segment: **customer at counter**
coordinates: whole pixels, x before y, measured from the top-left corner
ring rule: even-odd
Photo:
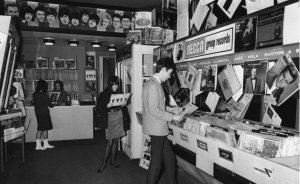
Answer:
[[[64,91],[64,89],[63,82],[59,80],[56,80],[54,83],[54,92],[60,92],[59,96],[56,102],[56,105],[62,105],[60,106],[66,105],[67,101],[68,101],[67,96],[68,95],[66,91]]]
[[[37,125],[36,144],[36,150],[44,150],[48,148],[52,148],[55,146],[50,145],[48,141],[48,131],[53,129],[52,120],[51,122],[50,112],[48,107],[52,107],[54,106],[51,102],[47,94],[48,89],[48,85],[46,81],[42,80],[39,80],[35,91],[33,94],[33,101],[34,109],[37,121]],[[41,140],[43,141],[43,145],[41,144]]]

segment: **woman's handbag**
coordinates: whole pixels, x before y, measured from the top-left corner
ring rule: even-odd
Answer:
[[[123,128],[125,132],[129,130],[130,130],[130,126],[131,122],[130,116],[128,110],[128,109],[126,106],[121,108],[122,109],[123,117]]]

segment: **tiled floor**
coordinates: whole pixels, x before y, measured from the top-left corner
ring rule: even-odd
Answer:
[[[95,132],[95,139],[90,141],[79,141],[57,142],[52,143],[57,147],[50,150],[42,151],[34,151],[34,144],[26,144],[26,148],[25,153],[26,157],[25,163],[21,163],[21,158],[10,158],[8,162],[5,163],[5,172],[0,175],[0,183],[3,184],[120,184],[139,184],[144,183],[146,171],[138,166],[138,160],[130,160],[121,150],[118,155],[118,161],[121,167],[117,168],[108,167],[104,172],[100,174],[96,172],[102,158],[105,145],[104,132],[102,131]],[[201,182],[197,181],[181,169],[178,167],[178,180],[179,184],[184,183],[192,184],[194,183],[201,184]],[[11,144],[10,149],[12,153],[18,148]],[[166,183],[163,177],[158,184]]]

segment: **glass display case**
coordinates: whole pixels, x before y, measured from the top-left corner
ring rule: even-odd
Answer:
[[[118,62],[116,71],[117,75],[121,78],[122,84],[122,89],[124,93],[132,93],[131,99],[129,103],[128,108],[131,118],[131,129],[127,132],[127,136],[122,140],[124,152],[132,159],[140,158],[142,146],[142,122],[140,122],[136,114],[138,112],[142,112],[142,90],[143,82],[153,74],[153,49],[158,46],[137,45],[133,44],[134,45],[129,45],[131,48],[131,52],[130,57],[125,57],[120,60],[117,59]]]

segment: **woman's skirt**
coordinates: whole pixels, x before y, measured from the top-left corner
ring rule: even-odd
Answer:
[[[114,112],[108,112],[108,128],[106,130],[106,139],[113,139],[125,136],[125,132],[123,128],[123,115],[121,110]]]

